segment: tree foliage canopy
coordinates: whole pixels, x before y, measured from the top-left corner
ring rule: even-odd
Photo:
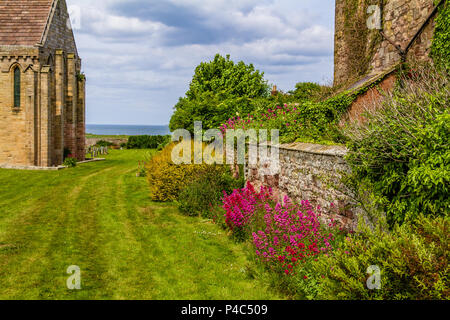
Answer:
[[[231,60],[229,54],[225,57],[217,54],[212,62],[203,62],[197,67],[188,91],[186,93],[185,97],[179,99],[170,122],[170,127],[171,131],[182,128],[193,131],[193,127],[194,121],[202,121],[204,129],[216,128],[229,118],[238,114],[247,114],[252,111],[256,99],[269,97],[269,87],[267,83],[264,79],[264,73],[256,70],[252,63],[248,65],[241,61],[236,64]]]

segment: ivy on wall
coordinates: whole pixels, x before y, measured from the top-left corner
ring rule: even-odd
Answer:
[[[436,24],[431,48],[432,56],[436,64],[446,68],[448,71],[450,68],[450,6],[447,0],[439,9],[438,15],[435,21]],[[437,1],[436,4],[437,4],[441,1]]]
[[[344,25],[344,32],[345,42],[348,47],[347,53],[350,67],[352,69],[347,71],[356,78],[365,75],[369,71],[370,63],[377,47],[381,42],[381,36],[377,30],[370,30],[367,26],[367,10],[370,5],[379,4],[379,2],[374,0],[345,0]]]

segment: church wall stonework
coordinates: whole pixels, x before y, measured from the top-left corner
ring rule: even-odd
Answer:
[[[1,141],[0,154],[0,163],[6,163],[29,164],[34,162],[35,158],[35,145],[34,128],[35,123],[34,114],[38,91],[36,74],[32,67],[28,68],[29,64],[38,65],[38,54],[37,50],[31,49],[16,49],[11,48],[9,53],[2,52],[0,48],[0,137]],[[13,88],[14,80],[14,70],[17,66],[20,70],[21,78],[21,94],[20,96],[21,108],[17,109],[14,108]]]
[[[43,43],[38,43],[15,45],[0,42],[0,164],[23,166],[37,166],[42,167],[57,166],[63,163],[64,149],[70,149],[70,153],[80,161],[85,159],[85,129],[85,83],[84,76],[80,77],[81,65],[72,31],[67,22],[69,17],[65,0],[49,1],[51,5],[49,16],[49,21],[43,29],[42,35]],[[17,66],[20,70],[20,108],[14,108],[14,70]],[[6,34],[5,38],[14,44],[15,39],[11,34]],[[33,4],[23,2],[29,6],[29,10],[33,10]],[[27,24],[26,18],[22,24]]]

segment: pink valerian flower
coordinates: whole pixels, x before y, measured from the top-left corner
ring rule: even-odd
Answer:
[[[289,275],[294,275],[297,265],[304,263],[309,259],[315,259],[320,255],[328,254],[333,250],[332,243],[334,239],[333,233],[323,227],[320,222],[321,209],[314,208],[308,200],[301,201],[299,205],[295,203],[287,196],[283,198],[283,203],[272,201],[273,193],[271,189],[263,187],[257,192],[251,183],[247,183],[246,187],[240,190],[234,190],[230,196],[224,193],[223,206],[227,225],[232,230],[236,229],[253,228],[257,222],[259,230],[252,233],[253,243],[256,253],[260,260],[273,268],[279,268]]]
[[[309,201],[302,201],[300,205],[294,204],[290,198],[286,196],[283,200],[283,204],[267,201],[271,192],[266,195],[263,187],[259,193],[258,203],[265,201],[261,204],[255,205],[265,213],[262,216],[265,227],[261,230],[253,234],[253,243],[256,250],[264,250],[268,254],[263,256],[263,261],[270,264],[278,264],[287,271],[290,275],[295,274],[294,270],[296,265],[303,262],[307,259],[315,257],[320,254],[326,254],[333,249],[331,243],[333,236],[330,232],[323,228],[320,222],[320,210],[318,215]],[[287,253],[287,260],[280,259],[280,253]]]
[[[267,202],[272,196],[272,191],[268,188],[261,188],[260,192],[256,192],[252,184],[251,183],[247,183],[246,187],[241,190],[234,190],[232,194],[228,196],[224,191],[223,204],[223,208],[225,211],[225,216],[226,222],[230,229],[243,228],[250,222],[259,206],[261,202]]]

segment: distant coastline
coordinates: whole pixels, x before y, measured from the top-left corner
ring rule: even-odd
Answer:
[[[86,124],[86,133],[94,135],[111,136],[125,136],[148,135],[168,135],[171,133],[168,125],[108,125]]]

